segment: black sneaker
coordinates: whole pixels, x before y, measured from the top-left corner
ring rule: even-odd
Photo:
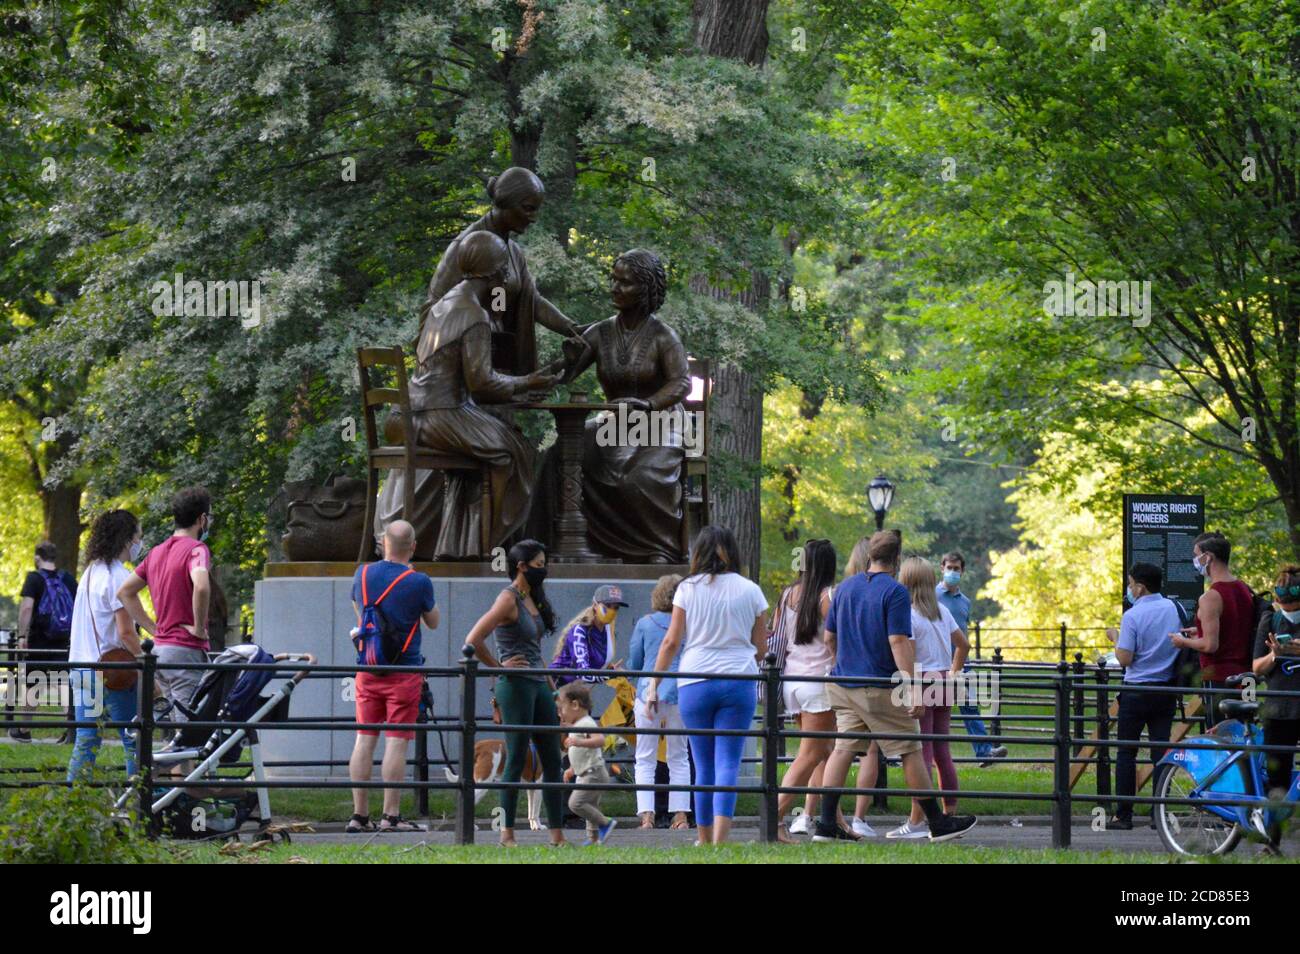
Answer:
[[[962,815],[950,815],[944,814],[930,824],[929,840],[936,843],[954,839],[961,837],[976,825],[977,821],[976,816]]]
[[[997,759],[1005,759],[1008,755],[1008,749],[1004,746],[996,746],[990,750],[980,763],[981,768],[991,767]]]
[[[858,836],[842,829],[837,825],[827,826],[818,818],[814,824],[812,842],[832,842],[839,841],[856,842],[862,840]]]
[[[1134,826],[1132,818],[1122,818],[1116,815],[1106,826],[1108,830],[1124,830],[1126,831],[1133,830]]]
[[[8,733],[10,738],[19,742],[30,743],[33,739],[27,730],[11,728]]]

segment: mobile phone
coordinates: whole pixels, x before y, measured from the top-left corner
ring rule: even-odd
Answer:
[[[1287,633],[1275,633],[1275,639],[1279,646],[1286,646],[1293,641],[1293,634]]]

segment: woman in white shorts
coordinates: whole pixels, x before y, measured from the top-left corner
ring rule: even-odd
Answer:
[[[836,574],[837,556],[830,540],[809,540],[805,546],[799,580],[784,591],[775,613],[782,614],[788,648],[783,673],[783,693],[786,712],[792,715],[800,729],[811,731],[835,731],[835,718],[826,692],[827,682],[798,681],[799,676],[823,677],[828,675],[835,662],[834,654],[824,641],[824,622],[829,609],[831,586]],[[783,786],[820,786],[823,767],[833,745],[832,738],[801,738],[797,755],[784,776]],[[792,793],[780,795],[777,817],[783,819],[798,797]],[[814,796],[809,796],[802,821],[815,811]],[[790,842],[789,832],[782,823],[777,834],[780,840]]]

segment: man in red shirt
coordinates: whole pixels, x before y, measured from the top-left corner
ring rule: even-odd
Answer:
[[[1191,648],[1199,651],[1203,689],[1226,689],[1225,681],[1232,676],[1251,671],[1254,623],[1254,601],[1250,588],[1231,573],[1229,567],[1231,547],[1226,537],[1217,531],[1200,535],[1193,543],[1193,562],[1196,569],[1210,581],[1210,586],[1199,599],[1195,627],[1171,635],[1172,642],[1178,649]],[[1226,695],[1219,694],[1206,696],[1206,729],[1221,721],[1218,704]]]
[[[206,664],[208,644],[207,625],[211,585],[210,579],[211,555],[205,541],[212,526],[211,499],[206,488],[194,487],[177,492],[171,504],[176,529],[173,535],[151,549],[119,589],[117,596],[134,621],[154,636],[155,654],[160,664]],[[159,668],[156,683],[171,702],[188,703],[203,674],[203,670],[169,670]],[[156,623],[145,612],[139,593],[148,586],[157,618]],[[173,711],[172,720],[183,721],[183,713]]]

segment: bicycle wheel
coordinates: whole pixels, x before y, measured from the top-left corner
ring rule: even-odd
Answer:
[[[1239,827],[1195,805],[1157,804],[1155,808],[1156,829],[1167,851],[1186,856],[1225,855],[1232,851],[1240,841],[1242,833]],[[1183,766],[1170,765],[1164,767],[1157,781],[1155,794],[1162,798],[1189,798],[1196,787],[1196,782]]]

